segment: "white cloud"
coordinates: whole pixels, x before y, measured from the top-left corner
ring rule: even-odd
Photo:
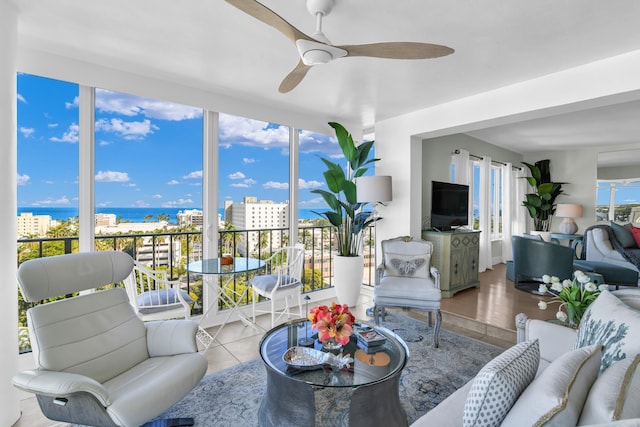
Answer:
[[[344,157],[336,138],[333,136],[306,131],[301,131],[299,136],[300,146],[300,153],[320,152],[329,157]]]
[[[263,184],[263,188],[268,189],[280,189],[285,190],[289,188],[289,186],[288,182],[281,182],[269,181]]]
[[[173,179],[168,182],[167,181],[167,185],[178,185],[179,183],[180,182],[174,179]]]
[[[44,183],[50,185],[54,185],[56,182],[52,180],[45,180]]]
[[[24,174],[24,175],[17,174],[17,185],[20,186],[27,185],[30,179],[29,175]]]
[[[233,183],[235,184],[231,184],[230,183],[231,187],[244,188],[248,188],[255,184],[257,182],[249,177],[241,182]]]
[[[95,182],[128,182],[130,178],[129,179],[128,173],[124,172],[110,171],[99,171],[95,177]]]
[[[99,207],[107,207],[111,205],[112,203],[112,201],[108,201],[106,202],[102,202],[97,204],[96,206]]]
[[[113,113],[132,117],[137,115],[141,115],[153,119],[176,121],[195,119],[202,117],[202,110],[194,107],[141,97],[100,89],[96,89],[96,109],[101,112],[108,113]]]
[[[67,102],[65,103],[65,107],[66,109],[77,108],[79,105],[79,98],[77,95],[73,100],[72,102]]]
[[[248,158],[246,157],[242,159],[242,162],[245,164],[251,164],[256,162],[257,161],[253,158]]]
[[[152,198],[157,199],[161,199],[162,197],[162,195],[158,194],[156,194],[152,196]]]
[[[324,199],[322,197],[319,197],[305,201],[303,201],[299,202],[299,206],[302,207],[320,207],[324,205],[325,205]]]
[[[192,205],[193,201],[190,199],[182,199],[182,198],[175,201],[170,201],[163,204],[162,207],[178,207],[188,205]]]
[[[104,140],[102,140],[98,142],[98,145],[101,146],[107,146],[112,144],[112,142]]]
[[[49,199],[38,201],[32,204],[32,205],[36,206],[45,205],[49,206],[52,205],[67,205],[70,203],[69,199],[65,196],[60,197],[62,198],[56,199]]]
[[[29,138],[34,132],[35,134],[35,129],[33,128],[20,127],[19,130],[19,131],[25,138]]]
[[[147,207],[150,205],[143,200],[136,200],[133,204],[134,207],[140,207],[138,208]]]
[[[59,124],[57,123],[50,123],[46,126],[48,126],[48,128],[55,128],[59,126]]]
[[[201,179],[203,175],[203,171],[201,170],[199,171],[195,171],[191,172],[187,175],[182,177],[184,179]]]
[[[268,123],[246,118],[221,113],[219,116],[220,120],[220,144],[238,144],[246,146],[269,148],[280,148],[284,150],[288,150],[289,144],[289,128],[285,126],[272,125]]]
[[[300,178],[298,182],[299,188],[300,189],[309,189],[316,188],[320,187],[324,185],[322,182],[314,180],[307,181],[303,179]]]
[[[21,102],[26,104],[27,102],[25,98],[20,94],[18,93],[16,96],[17,100]]]
[[[50,140],[56,142],[60,142],[77,143],[79,139],[78,132],[79,134],[79,126],[73,122],[69,127],[67,131],[65,132],[61,138],[55,137],[51,137]]]
[[[245,176],[242,172],[238,171],[236,172],[228,175],[229,180],[230,179],[241,179],[245,178]]]
[[[153,131],[160,128],[152,124],[150,120],[146,119],[142,121],[138,121],[126,122],[120,119],[113,118],[109,120],[105,119],[101,119],[96,122],[96,131],[101,131],[115,133],[127,140],[131,140],[142,139],[148,135],[153,133]]]

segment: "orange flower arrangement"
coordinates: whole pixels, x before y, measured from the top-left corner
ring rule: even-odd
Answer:
[[[346,304],[340,305],[333,302],[330,307],[325,305],[321,306],[317,306],[311,309],[308,318],[311,323],[312,329],[318,332],[318,341],[323,342],[333,339],[343,345],[347,345],[353,332],[352,328],[355,318],[351,313]]]

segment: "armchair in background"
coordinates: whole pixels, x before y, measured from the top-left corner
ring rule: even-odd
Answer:
[[[304,245],[299,243],[294,246],[288,246],[281,249],[265,260],[265,266],[262,272],[251,279],[253,322],[255,323],[256,312],[263,312],[256,309],[256,303],[259,296],[265,297],[271,301],[270,311],[271,315],[271,326],[275,327],[275,322],[285,315],[290,316],[289,301],[297,296],[300,317],[303,317],[301,295],[304,255]],[[285,308],[275,317],[277,313],[275,303],[282,299],[285,303]]]
[[[185,396],[203,377],[207,368],[207,359],[197,351],[196,338],[197,324],[187,319],[148,322],[144,323],[133,310],[125,291],[121,286],[37,305],[26,312],[36,369],[16,374],[12,380],[14,386],[35,394],[43,414],[51,420],[84,425],[137,427],[157,417]],[[35,259],[24,262],[18,270],[18,281],[25,301],[34,302],[118,283],[130,275],[134,264],[133,259],[125,252],[108,251],[64,255]],[[193,425],[193,419],[178,419],[175,423],[166,425],[182,426]]]
[[[410,237],[399,237],[381,242],[382,256],[382,262],[376,269],[374,293],[374,316],[376,325],[380,323],[380,316],[384,321],[385,307],[404,307],[420,309],[429,312],[429,325],[432,326],[432,312],[436,313],[436,318],[434,330],[434,346],[439,347],[439,333],[441,321],[440,303],[441,299],[440,282],[440,274],[436,268],[429,265],[433,249],[432,243],[424,240],[414,240]]]

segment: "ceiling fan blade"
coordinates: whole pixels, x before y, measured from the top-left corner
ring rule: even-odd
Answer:
[[[305,65],[301,59],[294,69],[284,78],[279,87],[279,92],[286,93],[294,89],[302,80],[304,78],[311,67],[310,65]]]
[[[279,31],[294,43],[299,39],[313,40],[312,38],[303,33],[285,20],[276,13],[262,4],[255,0],[224,0],[228,3],[253,17],[274,28]]]
[[[359,45],[351,45],[335,46],[348,51],[348,56],[363,56],[393,59],[424,59],[435,58],[445,56],[453,53],[454,49],[441,45],[416,42],[384,42]]]

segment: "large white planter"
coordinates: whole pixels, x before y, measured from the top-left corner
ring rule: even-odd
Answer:
[[[346,304],[350,307],[355,306],[360,293],[363,281],[364,263],[363,256],[348,257],[335,255],[334,260],[334,285],[336,292],[338,303],[342,304]]]
[[[531,233],[529,234],[535,235],[539,235],[544,241],[549,242],[551,241],[551,236],[550,238],[551,232],[537,231],[533,230],[529,232]]]

